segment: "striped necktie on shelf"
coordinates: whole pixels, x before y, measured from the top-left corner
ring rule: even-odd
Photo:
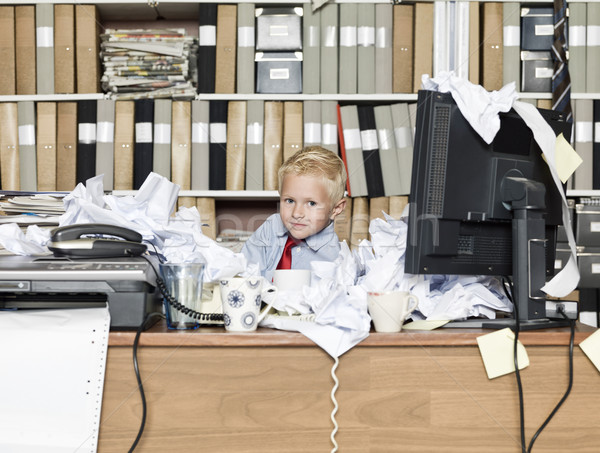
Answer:
[[[568,45],[565,33],[566,23],[566,0],[554,0],[554,42],[552,48],[552,56],[554,63],[554,67],[552,79],[552,109],[565,113],[567,117],[567,121],[572,122],[572,114],[570,98],[571,83],[568,69],[567,54]]]

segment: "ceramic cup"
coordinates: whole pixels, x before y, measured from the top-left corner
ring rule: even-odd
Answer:
[[[270,309],[277,293],[277,288],[269,283],[262,277],[249,277],[247,278],[235,277],[234,278],[224,279],[220,281],[220,289],[224,318],[224,326],[227,331],[238,332],[247,332],[256,330],[259,322],[264,318]],[[261,312],[261,304],[264,300],[267,304]]]
[[[279,269],[274,271],[273,278],[273,284],[281,291],[296,291],[301,290],[305,286],[310,286],[311,280],[311,270],[289,269]]]
[[[373,321],[376,332],[400,332],[403,324],[406,319],[418,306],[418,297],[406,291],[389,291],[387,292],[368,292],[367,299],[369,313]]]
[[[169,293],[178,302],[184,306],[195,311],[200,311],[202,295],[203,277],[204,264],[200,263],[162,263],[160,267],[162,278]],[[199,323],[197,319],[187,315],[176,308],[165,299],[163,299],[168,328],[173,329],[194,329],[198,327]]]

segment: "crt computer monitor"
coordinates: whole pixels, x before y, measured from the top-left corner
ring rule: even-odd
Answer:
[[[405,267],[406,272],[412,274],[485,275],[513,276],[513,243],[514,213],[503,199],[502,189],[506,176],[516,176],[541,185],[546,190],[541,196],[545,202],[545,208],[541,214],[541,235],[545,241],[532,242],[542,245],[542,255],[533,253],[538,266],[543,268],[542,280],[553,274],[557,225],[562,224],[562,206],[561,197],[530,129],[514,110],[500,114],[501,126],[492,143],[488,145],[470,125],[461,113],[450,93],[443,93],[421,90],[418,95],[410,200],[409,223]],[[569,141],[570,126],[561,112],[538,109],[557,135],[562,132]],[[536,307],[524,307],[525,313],[519,313],[519,319],[545,318],[545,311]]]

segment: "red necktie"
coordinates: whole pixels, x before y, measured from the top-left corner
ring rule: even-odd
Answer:
[[[292,237],[288,235],[288,239],[287,240],[280,260],[277,266],[277,269],[291,269],[292,259],[292,247],[296,245],[296,241]]]

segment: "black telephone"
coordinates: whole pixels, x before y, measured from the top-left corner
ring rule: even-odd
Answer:
[[[77,224],[57,228],[52,231],[48,249],[53,252],[56,257],[85,258],[97,258],[128,257],[141,255],[147,250],[147,246],[141,243],[142,235],[132,230],[120,226],[105,224],[92,223],[88,224]]]

